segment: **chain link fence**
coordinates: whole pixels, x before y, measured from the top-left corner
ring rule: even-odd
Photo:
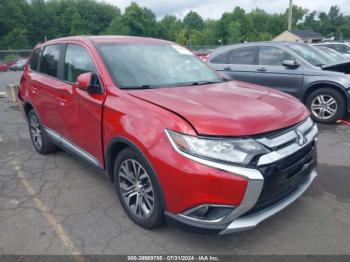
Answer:
[[[0,62],[5,63],[11,63],[16,61],[20,59],[28,58],[29,57],[32,50],[24,49],[20,49],[18,50],[0,50]]]
[[[187,46],[185,47],[192,51],[210,50],[212,50],[220,46],[214,45],[196,45],[194,46]]]

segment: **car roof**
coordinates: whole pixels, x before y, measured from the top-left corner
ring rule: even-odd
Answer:
[[[323,42],[319,43],[312,44],[314,45],[318,45],[333,44],[348,45],[350,44],[346,42],[345,42]]]
[[[95,44],[104,43],[132,43],[163,44],[168,44],[173,42],[159,39],[142,37],[130,36],[125,36],[109,35],[107,36],[74,36],[66,37],[50,40],[46,42],[40,44],[37,46],[43,46],[51,44],[63,43],[71,41],[88,42]]]
[[[224,52],[232,49],[244,47],[259,46],[274,46],[276,47],[287,46],[291,44],[302,45],[308,45],[304,43],[293,42],[283,41],[259,41],[257,42],[252,42],[235,44],[227,45],[220,47],[219,47],[211,53],[216,55],[216,54]]]

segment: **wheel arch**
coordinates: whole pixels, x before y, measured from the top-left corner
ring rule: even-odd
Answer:
[[[339,84],[334,82],[324,81],[317,81],[319,82],[315,82],[306,87],[302,97],[302,102],[305,103],[306,103],[307,99],[310,95],[313,92],[318,89],[327,87],[329,88],[333,88],[341,94],[347,103],[349,102],[348,99],[346,92],[344,89],[344,87]]]
[[[112,183],[114,183],[114,179],[113,170],[115,161],[119,153],[124,149],[128,147],[132,148],[134,150],[140,154],[141,154],[144,159],[152,170],[158,182],[160,194],[161,194],[161,199],[164,209],[166,209],[166,202],[164,196],[159,179],[152,165],[141,149],[134,143],[128,139],[124,137],[113,137],[108,144],[106,152],[106,163],[105,170],[110,179]]]
[[[124,137],[118,136],[120,137],[115,137],[110,140],[107,147],[105,159],[106,159],[106,171],[112,182],[114,182],[113,172],[114,164],[116,158],[121,151],[126,148],[129,147],[131,148],[143,156],[143,157],[147,162],[152,169],[154,172],[154,170],[151,164],[145,155],[143,150],[133,142],[128,139]]]
[[[28,113],[29,115],[30,110],[34,109],[35,110],[34,106],[30,103],[31,102],[26,101],[24,102],[23,103],[23,109],[26,117],[28,118]]]

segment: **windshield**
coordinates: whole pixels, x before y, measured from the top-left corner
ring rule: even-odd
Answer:
[[[164,87],[174,86],[197,85],[215,82],[222,82],[222,79],[207,65],[201,61],[194,55],[186,49],[178,45],[166,44],[131,44],[109,43],[107,44],[99,44],[97,47],[113,79],[120,88],[128,89]]]
[[[289,47],[291,49],[297,54],[305,60],[312,64],[316,66],[320,66],[334,62],[334,58],[333,58],[327,54],[320,50],[312,46],[306,45],[294,44],[290,44]]]

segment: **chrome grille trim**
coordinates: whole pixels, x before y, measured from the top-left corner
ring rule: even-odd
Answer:
[[[268,147],[272,148],[288,144],[290,144],[286,146],[281,148],[264,155],[259,158],[257,166],[260,166],[270,164],[280,160],[293,154],[306,146],[313,141],[314,141],[318,133],[318,129],[316,123],[315,125],[309,117],[306,121],[285,134],[284,134],[273,139],[269,139],[265,138],[258,140],[261,144],[262,143]],[[298,129],[305,137],[307,142],[302,145],[299,145],[296,140],[297,140],[297,135],[295,131]],[[263,139],[267,139],[262,142]],[[280,139],[284,138],[285,140]]]
[[[266,138],[266,137],[258,139],[256,140],[259,142],[270,148],[273,148],[281,146],[290,142],[291,142],[297,138],[295,130],[297,129],[304,134],[311,129],[314,124],[310,117],[307,120],[297,126],[296,126],[286,133],[279,136],[277,136],[273,138]]]

